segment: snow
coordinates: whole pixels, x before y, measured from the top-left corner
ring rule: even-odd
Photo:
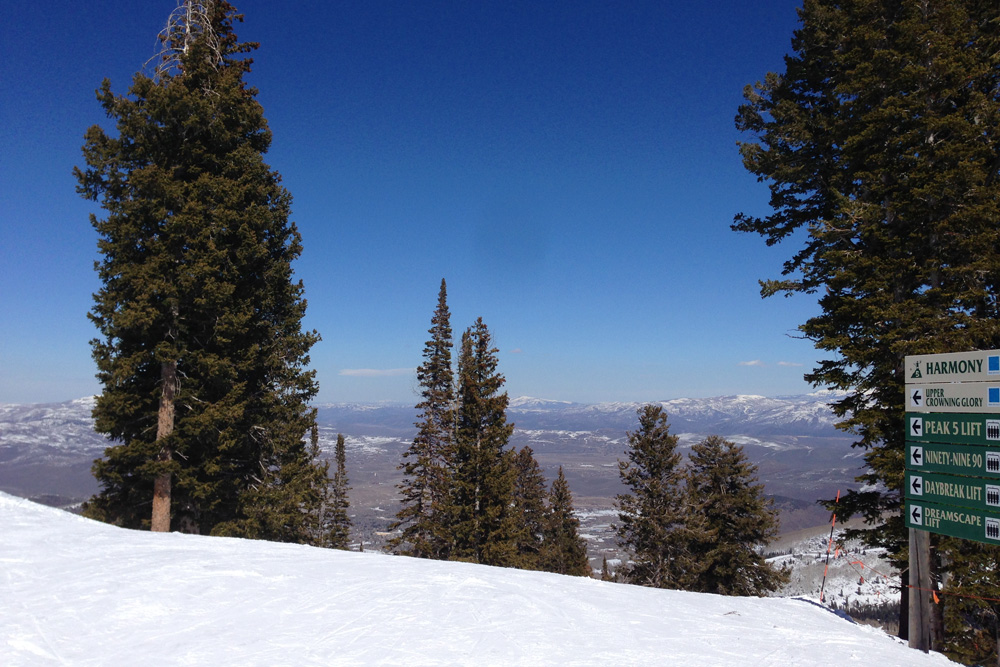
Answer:
[[[126,531],[0,493],[0,665],[318,665],[347,664],[468,665],[643,665],[658,664],[711,665],[950,664],[943,656],[916,652],[874,628],[852,624],[808,599],[731,598],[644,588],[557,575],[235,539]]]
[[[377,455],[386,454],[390,449],[405,448],[409,441],[395,437],[363,435],[358,436],[344,435],[345,451],[349,453],[362,453],[368,455]],[[319,445],[321,450],[331,455],[335,453],[338,431],[327,426],[320,426],[319,431]]]
[[[829,559],[826,554],[830,543],[829,532],[804,539],[793,546],[788,554],[768,559],[772,563],[789,566],[791,570],[789,582],[777,595],[807,595],[819,599],[820,591],[824,589],[824,601],[841,609],[850,609],[856,606],[877,606],[899,601],[899,574],[886,557],[886,549],[865,547],[858,540],[844,541],[844,531],[838,528],[833,535],[833,543]]]
[[[544,399],[526,396],[521,396],[509,400],[508,407],[525,410],[538,409],[546,410],[547,409],[556,409],[578,405],[568,401]]]

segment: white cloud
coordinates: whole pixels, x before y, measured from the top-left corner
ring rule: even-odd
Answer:
[[[389,377],[409,375],[416,371],[412,368],[399,368],[395,369],[344,369],[340,370],[339,375],[343,376],[360,377]]]
[[[520,348],[515,348],[509,351],[512,354],[519,354],[523,353],[523,350]]]
[[[779,361],[777,365],[779,366],[790,367],[799,367],[803,366],[803,364],[794,362],[780,361]]]
[[[745,361],[739,362],[739,366],[751,366],[758,367],[766,365],[760,360],[753,360],[749,361]]]

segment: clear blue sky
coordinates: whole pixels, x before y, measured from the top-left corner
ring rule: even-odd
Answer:
[[[579,401],[637,401],[743,393],[773,395],[809,392],[801,376],[818,358],[810,343],[794,338],[796,326],[817,310],[814,298],[760,299],[757,279],[777,276],[792,248],[766,248],[759,238],[729,231],[735,212],[766,213],[767,189],[741,168],[733,119],[745,85],[779,69],[797,23],[797,0],[695,2],[523,1],[319,1],[283,3],[235,0],[247,21],[236,29],[242,40],[260,42],[251,76],[275,137],[267,159],[294,197],[293,216],[303,236],[304,254],[296,266],[309,303],[306,325],[324,336],[312,353],[324,401],[414,401],[417,389],[412,369],[419,364],[441,278],[447,278],[455,336],[481,315],[494,333],[509,394]],[[86,218],[96,207],[76,196],[72,168],[82,163],[80,149],[87,126],[106,121],[93,93],[105,76],[119,94],[156,50],[156,38],[176,0],[95,1],[74,3],[10,3],[0,34],[0,402],[56,402],[99,392],[88,342],[97,333],[86,317],[98,284],[94,269],[97,236]]]

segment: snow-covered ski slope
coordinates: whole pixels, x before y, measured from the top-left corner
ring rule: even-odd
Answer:
[[[556,575],[245,540],[127,531],[0,493],[0,665],[36,665],[810,665],[951,665],[940,655],[916,652],[873,628],[853,624],[806,600],[733,598],[643,588]]]

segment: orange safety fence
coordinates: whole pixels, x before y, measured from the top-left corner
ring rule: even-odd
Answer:
[[[940,600],[939,595],[943,595],[953,597],[1000,603],[1000,598],[980,596],[944,590],[940,591],[933,589],[922,588],[914,585],[906,585],[908,589],[920,590],[931,593],[935,604],[939,604]],[[897,578],[894,576],[884,574],[874,567],[868,564],[869,571],[883,578],[888,582],[894,582]],[[864,578],[863,573],[853,566],[860,565],[862,571],[866,565],[861,561],[853,561],[848,564],[858,574],[862,581]],[[892,587],[900,590],[904,589],[900,579],[897,583],[891,583]],[[824,587],[829,561],[829,547],[827,566],[824,572]],[[824,602],[822,587],[820,601]],[[876,591],[876,596],[880,596],[880,592]],[[833,516],[834,523],[836,519],[836,515]],[[839,491],[837,497],[839,501]]]
[[[825,586],[827,578],[829,566],[830,554],[833,543],[833,538],[836,521],[836,513],[834,512],[832,516],[830,536],[829,536],[826,560],[820,594],[820,601],[821,603],[825,601]],[[839,503],[840,490],[838,490],[835,503]],[[838,549],[838,556],[839,554],[839,547]]]

